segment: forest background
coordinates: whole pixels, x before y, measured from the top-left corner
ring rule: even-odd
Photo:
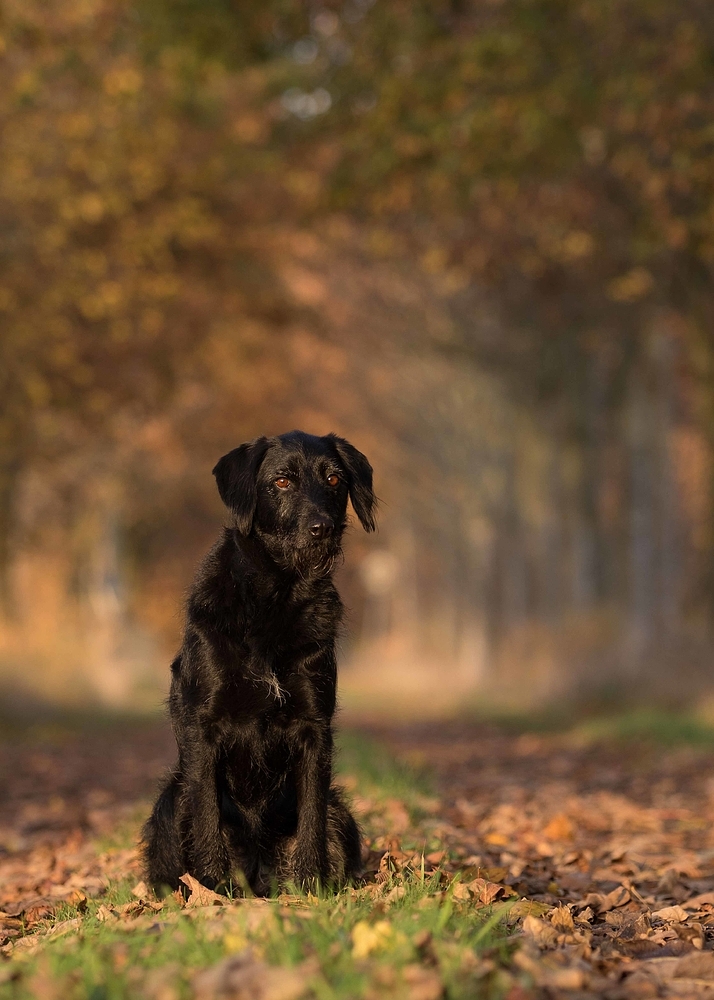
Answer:
[[[156,708],[167,685],[169,654],[179,639],[181,595],[225,516],[210,473],[217,457],[243,440],[294,428],[344,434],[371,458],[382,503],[380,533],[372,540],[353,530],[340,583],[350,610],[343,652],[343,692],[348,705],[391,710],[440,710],[456,703],[514,709],[572,701],[653,700],[709,704],[714,609],[712,459],[714,432],[714,10],[703,0],[320,0],[3,0],[0,28],[0,687],[6,705],[32,700]]]

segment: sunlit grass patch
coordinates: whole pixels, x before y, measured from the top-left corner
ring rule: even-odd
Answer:
[[[583,720],[572,729],[573,735],[587,741],[646,741],[666,745],[686,744],[700,746],[714,746],[714,724],[693,711],[670,711],[663,709],[645,707]]]
[[[478,717],[508,734],[532,734],[542,736],[570,736],[577,742],[631,742],[654,743],[669,746],[680,744],[705,747],[714,745],[714,700],[708,698],[699,705],[689,708],[670,708],[653,705],[649,706],[597,707],[575,706],[568,710],[562,708],[532,713],[494,714],[484,713]]]
[[[412,766],[394,757],[391,751],[376,740],[366,738],[360,734],[349,730],[338,734],[336,760],[338,771],[338,778],[345,775],[353,778],[358,782],[360,793],[368,795],[373,794],[383,798],[393,796],[402,799],[418,808],[419,798],[431,795],[432,784],[426,767]]]

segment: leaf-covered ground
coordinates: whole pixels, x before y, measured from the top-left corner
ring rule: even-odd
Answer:
[[[714,739],[709,732],[658,719],[629,718],[625,725],[554,732],[518,730],[471,722],[351,731],[342,738],[341,771],[365,831],[366,878],[362,884],[325,899],[286,893],[271,901],[217,897],[188,880],[189,899],[156,901],[142,884],[134,840],[161,770],[171,760],[171,738],[162,724],[74,720],[4,729],[0,745],[0,997],[16,998],[200,1000],[383,997],[435,1000],[440,997],[611,997],[714,997]]]

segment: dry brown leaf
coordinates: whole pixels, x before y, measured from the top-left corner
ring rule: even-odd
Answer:
[[[550,922],[554,928],[564,933],[575,932],[575,927],[571,911],[566,907],[561,905],[555,908],[550,912],[549,917]]]
[[[482,877],[489,881],[496,883],[501,883],[509,875],[509,870],[507,867],[495,866],[489,866],[485,867],[481,867],[477,873],[477,877]]]
[[[403,802],[398,799],[388,799],[385,803],[385,817],[389,828],[392,833],[399,834],[406,833],[409,829],[411,825],[411,820],[408,812]]]
[[[696,951],[677,959],[674,971],[674,978],[687,978],[705,980],[714,983],[714,952],[708,951]]]
[[[227,904],[227,898],[218,894],[204,886],[196,879],[188,873],[186,873],[180,877],[180,881],[189,888],[190,894],[185,904],[187,909],[209,906],[221,906]]]
[[[620,886],[613,890],[605,896],[605,902],[608,908],[618,908],[627,904],[631,900],[631,896],[628,890],[624,886]]]
[[[575,991],[582,990],[587,984],[587,975],[583,969],[572,967],[571,968],[555,969],[546,971],[541,981],[541,985],[554,990]]]
[[[530,915],[526,915],[523,921],[523,929],[524,933],[533,939],[539,948],[543,949],[555,947],[557,942],[558,934],[557,930],[550,924],[544,920]]]
[[[4,906],[4,911],[10,916],[18,917],[24,914],[31,919],[41,919],[50,915],[58,904],[58,900],[50,898],[46,896],[36,896],[28,898],[22,899],[14,903],[9,903]]]
[[[697,910],[706,905],[714,905],[714,892],[706,892],[693,897],[686,901],[680,904],[684,909],[691,910]]]
[[[50,930],[47,936],[50,938],[55,938],[79,930],[82,924],[82,917],[77,917],[56,923]]]
[[[529,900],[524,898],[513,904],[509,911],[508,916],[510,922],[529,916],[539,917],[549,913],[552,907],[548,904],[533,900]]]
[[[318,971],[313,963],[307,963],[291,968],[269,966],[257,958],[251,950],[247,949],[240,953],[230,956],[215,966],[197,974],[193,980],[194,1000],[298,1000],[310,990],[310,978]]]
[[[686,921],[690,915],[682,906],[675,905],[673,906],[665,907],[652,913],[652,917],[657,917],[662,920],[671,923],[678,923]]]
[[[39,935],[33,935],[22,937],[6,945],[1,949],[3,954],[8,955],[13,955],[17,952],[23,953],[27,953],[35,951],[41,945],[42,939]]]
[[[408,987],[407,1000],[440,1000],[444,993],[444,986],[437,971],[417,964],[412,964],[404,967],[402,974],[404,981]]]
[[[543,834],[547,841],[572,841],[574,838],[574,827],[572,822],[567,815],[560,813],[553,817],[543,831]]]
[[[382,856],[379,863],[379,872],[381,876],[387,878],[394,873],[401,871],[404,864],[408,859],[408,855],[397,848],[388,850]]]
[[[476,878],[468,884],[468,889],[475,898],[485,905],[490,905],[499,895],[503,895],[506,890],[504,886],[488,881],[483,878]]]
[[[138,900],[133,900],[112,909],[123,919],[129,919],[137,917],[145,910],[142,902]]]
[[[96,919],[100,922],[104,923],[113,921],[119,918],[112,908],[108,907],[105,905],[101,905],[96,912]]]
[[[528,974],[538,986],[551,990],[582,990],[587,984],[587,973],[580,963],[576,965],[558,965],[550,958],[543,958],[530,948],[525,947],[514,955],[514,964]]]
[[[133,895],[139,899],[148,899],[151,894],[144,880],[141,880],[135,885],[131,891]]]
[[[594,919],[594,913],[591,907],[588,906],[577,914],[577,915],[574,919],[577,924],[589,925]]]

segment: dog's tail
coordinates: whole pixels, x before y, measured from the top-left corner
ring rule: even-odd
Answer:
[[[180,777],[176,772],[168,775],[150,816],[142,830],[142,849],[145,878],[159,896],[180,887],[179,877],[186,871],[181,843],[181,839],[176,808],[176,799],[180,783]]]

